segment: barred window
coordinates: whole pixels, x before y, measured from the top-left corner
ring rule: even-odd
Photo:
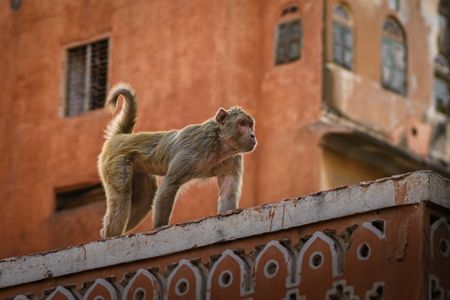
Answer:
[[[67,56],[67,63],[66,84],[64,108],[64,116],[74,116],[90,110],[103,107],[106,94],[107,84],[108,54],[109,40],[105,39],[93,43],[68,49]]]
[[[434,86],[434,106],[436,111],[446,116],[450,116],[450,99],[449,94],[450,86],[449,88],[450,77],[449,64],[447,60],[441,55],[435,59],[434,66],[435,71]]]
[[[299,59],[301,55],[302,33],[302,23],[300,19],[296,19],[290,21],[279,24],[276,28],[275,63],[276,65],[288,63]]]
[[[383,87],[399,94],[404,95],[406,94],[406,87],[407,55],[404,32],[400,24],[392,18],[388,18],[382,25],[381,50],[381,79]]]
[[[353,34],[352,21],[349,10],[342,5],[337,5],[334,10],[333,15],[333,58],[334,62],[349,70],[353,70]]]

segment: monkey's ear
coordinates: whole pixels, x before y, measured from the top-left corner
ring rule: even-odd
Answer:
[[[220,108],[215,117],[215,120],[219,123],[223,125],[228,116],[228,112],[225,109],[221,108]]]

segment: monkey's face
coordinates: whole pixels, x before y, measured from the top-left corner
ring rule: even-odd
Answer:
[[[257,144],[257,143],[254,131],[254,119],[240,108],[236,106],[227,111],[222,108],[220,108],[216,115],[215,119],[221,126],[220,138],[223,140],[236,151],[241,153],[253,151]]]
[[[248,117],[238,119],[236,128],[237,134],[236,133],[237,139],[237,148],[242,152],[249,152],[253,151],[257,144],[256,137],[254,131],[254,120]]]

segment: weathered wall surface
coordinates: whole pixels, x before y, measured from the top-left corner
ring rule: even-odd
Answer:
[[[333,62],[333,23],[336,18],[335,10],[340,1],[327,1],[325,12],[326,23],[324,76],[325,80],[324,98],[326,104],[339,110],[345,118],[352,120],[361,128],[396,146],[420,155],[439,163],[443,161],[448,163],[448,138],[446,129],[448,125],[448,116],[437,111],[434,82],[437,72],[434,61],[438,55],[448,56],[444,49],[440,49],[438,36],[446,33],[440,32],[439,13],[439,5],[445,1],[432,0],[418,4],[413,1],[404,1],[396,8],[390,7],[388,1],[346,1],[345,6],[349,14],[350,23],[353,33],[353,68],[349,71]],[[386,50],[382,43],[384,22],[390,19],[399,25],[400,35],[403,35],[404,55],[399,54],[395,61],[405,61],[405,80],[406,91],[402,94],[388,89],[382,85],[382,52]],[[374,26],[364,26],[369,23]]]
[[[380,178],[386,177],[389,175],[370,165],[355,160],[350,157],[329,150],[325,148],[320,152],[321,162],[321,183],[320,190],[326,190],[331,187],[344,186],[352,182],[357,182],[373,180]]]
[[[108,81],[110,85],[120,81],[128,82],[136,89],[139,100],[139,113],[136,131],[166,130],[204,121],[213,116],[219,107],[241,106],[256,117],[256,132],[259,143],[256,151],[245,157],[245,173],[241,208],[282,198],[295,197],[318,189],[317,138],[308,128],[308,123],[319,116],[320,101],[321,27],[322,5],[316,1],[298,2],[299,12],[295,15],[304,18],[304,40],[301,60],[275,68],[273,61],[275,26],[284,19],[280,17],[284,6],[293,4],[282,1],[131,1],[81,1],[48,1],[44,3],[23,1],[18,11],[11,10],[9,1],[0,4],[1,43],[6,46],[0,50],[2,100],[0,106],[1,151],[0,194],[0,210],[5,212],[1,222],[0,240],[6,241],[0,250],[0,258],[52,249],[98,239],[105,207],[102,202],[55,213],[55,191],[87,186],[98,183],[96,161],[103,142],[103,131],[111,116],[98,109],[68,119],[60,116],[60,108],[63,95],[66,49],[104,37],[110,38],[110,57],[108,69]],[[199,188],[193,186],[179,199],[172,220],[173,224],[216,214],[217,187],[207,184]],[[152,228],[150,217],[136,231]]]
[[[445,111],[439,111],[435,80],[441,76],[435,60],[439,56],[448,60],[449,56],[448,50],[444,47],[449,41],[441,42],[443,36],[448,36],[448,2],[436,0],[424,1],[344,1],[330,0],[325,2],[324,13],[323,114],[321,120],[341,127],[330,131],[345,133],[331,143],[326,138],[321,141],[326,148],[321,154],[321,189],[333,188],[337,184],[352,184],[356,178],[363,180],[420,169],[440,169],[439,173],[448,177],[449,149],[449,118]],[[406,70],[401,80],[404,92],[395,91],[387,85],[395,80],[394,76],[384,78],[383,74],[394,74],[394,68]],[[336,49],[340,49],[349,56],[350,66],[342,64]],[[447,73],[443,78],[448,91],[449,82]],[[439,97],[448,102],[448,95]],[[343,26],[346,31],[345,40],[343,36]],[[387,36],[390,40],[390,44],[385,41]]]
[[[73,1],[64,0],[41,3],[24,1],[17,11],[12,10],[10,1],[0,4],[1,45],[8,45],[0,49],[0,85],[3,100],[0,104],[0,211],[5,212],[0,222],[0,239],[6,241],[0,249],[0,258],[47,250],[98,239],[106,204],[99,202],[55,212],[55,192],[98,184],[96,161],[103,142],[103,131],[111,117],[98,109],[71,118],[61,117],[67,49],[106,37],[110,40],[108,75],[109,85],[122,81],[128,82],[136,89],[139,100],[139,114],[136,131],[166,130],[204,121],[213,116],[219,107],[241,106],[256,118],[257,149],[245,157],[245,171],[243,191],[240,207],[248,207],[281,199],[298,197],[315,191],[420,169],[431,169],[450,177],[449,164],[450,142],[444,129],[450,126],[447,117],[433,110],[433,60],[439,51],[435,42],[438,35],[438,1],[402,1],[398,11],[388,7],[387,1],[347,1],[343,4],[350,11],[354,32],[354,68],[351,72],[333,63],[332,40],[333,11],[339,1],[204,0],[182,1]],[[393,17],[404,29],[407,52],[407,92],[401,95],[386,90],[380,83],[381,24],[388,17]],[[200,187],[192,186],[180,198],[175,208],[172,224],[213,215],[217,212],[217,188],[211,183]],[[301,20],[300,58],[289,63],[275,65],[277,26],[293,20]],[[152,229],[150,216],[134,232]]]
[[[364,124],[370,128],[390,135],[397,126],[406,122],[406,116],[413,116],[423,122],[425,114],[432,103],[433,89],[433,62],[436,55],[436,31],[432,31],[436,25],[438,1],[428,1],[435,2],[434,18],[427,19],[420,6],[414,1],[403,1],[397,11],[389,8],[387,1],[347,1],[352,23],[354,42],[353,70],[349,71],[333,63],[332,29],[333,11],[340,1],[327,1],[326,10],[326,31],[325,40],[327,44],[326,51],[326,103],[338,108],[344,113],[353,119]],[[393,18],[401,25],[405,35],[406,47],[407,89],[405,95],[400,95],[383,87],[381,81],[382,24],[389,17]],[[367,27],[363,24],[374,24]]]
[[[282,11],[288,5],[282,5],[282,1],[267,1],[264,12],[262,55],[261,72],[261,108],[258,112],[263,143],[259,144],[261,150],[257,168],[261,184],[258,185],[257,197],[266,203],[272,199],[294,197],[318,190],[319,163],[318,148],[319,132],[315,131],[311,125],[320,118],[322,75],[321,67],[323,46],[321,35],[323,29],[322,18],[323,13],[322,6],[316,1],[305,1],[293,2],[298,8],[297,13],[282,15]],[[300,59],[291,63],[282,65],[274,65],[274,32],[276,25],[300,17],[302,21],[303,40]],[[269,185],[277,188],[266,189]]]
[[[450,182],[430,171],[420,171],[301,197],[241,210],[193,222],[164,227],[158,230],[79,245],[61,250],[0,261],[0,267],[3,271],[0,277],[0,298],[25,299],[25,295],[32,299],[93,299],[101,295],[104,299],[167,298],[188,299],[307,299],[445,299],[449,296],[450,238],[449,214]]]

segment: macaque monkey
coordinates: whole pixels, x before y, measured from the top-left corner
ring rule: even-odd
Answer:
[[[237,106],[227,110],[220,108],[214,118],[207,120],[202,124],[190,125],[180,130],[132,133],[137,119],[137,102],[135,92],[128,84],[120,83],[112,88],[106,98],[105,109],[114,113],[119,95],[123,95],[124,101],[121,111],[107,126],[104,145],[98,161],[99,174],[105,190],[107,201],[107,210],[103,220],[104,226],[100,233],[103,238],[121,235],[139,225],[153,208],[153,224],[155,228],[169,224],[177,194],[182,185],[194,179],[203,179],[216,177],[219,191],[218,212],[222,213],[237,208],[241,192],[243,169],[243,153],[253,151],[257,143],[254,132],[254,119]],[[157,176],[165,176],[158,190]]]

